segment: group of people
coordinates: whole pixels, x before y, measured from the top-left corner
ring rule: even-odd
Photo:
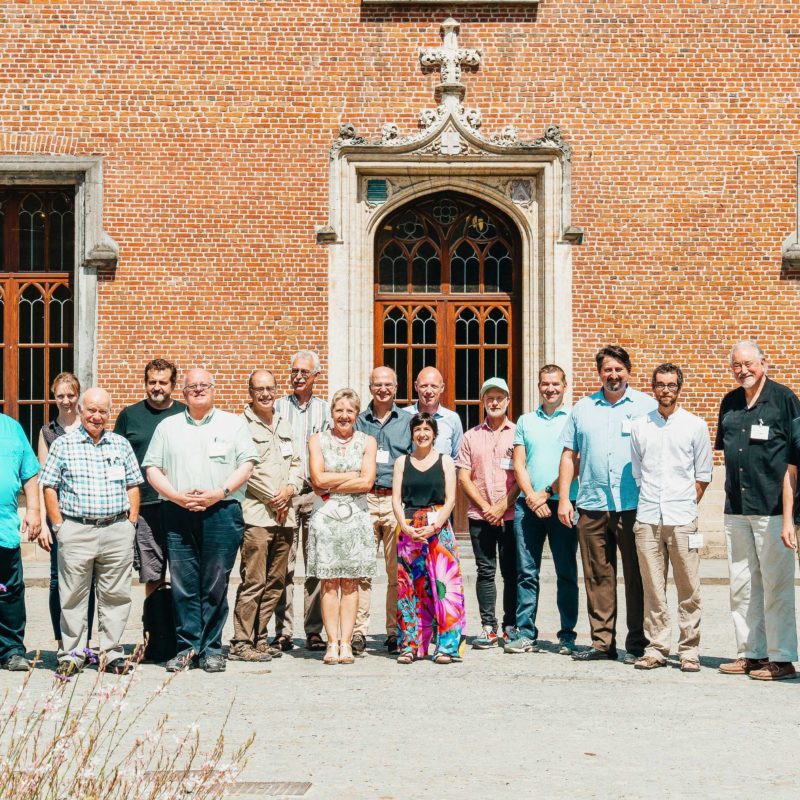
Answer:
[[[608,346],[595,355],[600,389],[568,408],[565,371],[553,363],[538,371],[539,408],[511,421],[509,387],[501,376],[487,379],[480,390],[484,421],[465,433],[459,415],[441,405],[443,378],[433,366],[422,369],[414,384],[418,400],[406,408],[396,406],[397,376],[388,366],[372,370],[367,408],[351,388],[334,392],[330,406],[313,393],[321,362],[313,351],[298,351],[290,364],[291,393],[280,398],[275,373],[259,368],[248,377],[249,403],[240,416],[216,408],[214,378],[204,369],[190,369],[183,378],[183,403],[175,398],[177,367],[161,358],[144,367],[145,399],[120,411],[110,432],[111,398],[102,388],[82,390],[71,372],[58,375],[51,386],[58,414],[39,434],[38,460],[18,423],[0,413],[0,666],[26,671],[24,590],[19,531],[51,552],[50,612],[58,650],[58,675],[67,677],[97,657],[89,645],[96,601],[102,669],[120,673],[130,667],[121,642],[131,605],[131,573],[135,566],[148,598],[169,584],[176,646],[165,668],[225,671],[222,631],[228,617],[228,579],[240,552],[240,573],[227,659],[262,663],[294,648],[293,589],[297,548],[302,547],[305,569],[303,626],[308,649],[324,651],[325,664],[347,664],[366,651],[376,556],[382,546],[387,579],[385,648],[403,665],[430,655],[437,665],[462,659],[466,637],[464,588],[452,517],[459,485],[468,502],[469,533],[476,563],[480,630],[471,645],[518,655],[541,649],[536,621],[544,546],[548,542],[557,579],[558,652],[579,661],[617,659],[617,548],[621,553],[626,603],[625,663],[647,670],[665,666],[672,647],[665,578],[671,563],[678,596],[680,670],[699,671],[700,613],[698,504],[712,478],[712,449],[707,425],[679,404],[684,378],[681,367],[665,362],[652,371],[652,396],[630,388],[631,360],[624,348]],[[715,445],[726,456],[725,521],[737,657],[719,670],[767,681],[794,677],[797,646],[794,599],[798,466],[800,462],[800,402],[790,389],[767,378],[767,361],[756,342],[736,343],[729,361],[737,387],[721,400]],[[592,647],[576,648],[579,550],[582,564]],[[502,576],[502,624],[497,618],[497,562]],[[20,526],[16,502],[22,488],[26,509]]]

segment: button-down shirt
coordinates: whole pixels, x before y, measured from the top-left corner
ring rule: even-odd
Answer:
[[[39,464],[20,424],[6,414],[0,413],[0,548],[17,548],[20,544],[20,520],[18,514],[18,494],[23,485],[39,472]]]
[[[47,459],[40,475],[40,483],[57,491],[59,508],[63,516],[103,518],[129,511],[130,505],[126,489],[143,483],[143,478],[134,453],[129,442],[124,437],[105,430],[96,444],[82,425],[77,429],[58,438],[51,445]]]
[[[636,520],[645,523],[671,525],[687,525],[697,518],[696,481],[710,483],[713,466],[710,436],[705,421],[682,408],[678,408],[667,419],[657,410],[633,422],[630,440],[633,477],[640,489]]]
[[[556,409],[551,416],[547,416],[541,404],[534,412],[524,414],[517,420],[516,431],[513,444],[525,446],[526,468],[533,490],[539,492],[547,486],[556,484],[563,447],[561,439],[564,427],[569,417],[570,409],[563,407]],[[577,496],[578,482],[576,477],[570,488],[570,499],[574,501]],[[551,499],[558,499],[558,494],[554,493]]]
[[[410,416],[394,403],[384,423],[375,418],[373,403],[370,403],[367,409],[359,414],[355,426],[357,430],[372,436],[376,439],[378,447],[376,462],[376,475],[375,484],[376,488],[391,489],[394,463],[399,456],[410,454],[412,447],[412,443],[410,431]]]
[[[658,406],[654,398],[628,387],[621,399],[612,404],[608,402],[602,389],[578,401],[564,428],[562,446],[580,454],[579,488],[576,502],[578,507],[590,510],[619,511],[635,509],[638,505],[639,491],[631,471],[630,431],[633,420],[645,415]]]
[[[507,495],[515,488],[516,484],[513,468],[513,445],[516,426],[508,418],[496,433],[486,421],[471,429],[464,435],[456,461],[456,468],[469,470],[471,480],[482,497],[492,504],[496,503]],[[468,518],[479,520],[485,519],[481,510],[475,503],[469,503]],[[504,521],[514,520],[514,508],[513,503],[503,516]]]
[[[313,395],[305,406],[301,406],[295,394],[291,394],[276,400],[275,409],[288,423],[292,430],[292,435],[295,448],[300,456],[304,479],[308,481],[309,476],[308,457],[308,441],[313,434],[328,430],[331,426],[331,416],[329,406],[326,402]]]
[[[255,446],[241,417],[218,409],[212,409],[201,421],[194,420],[188,411],[168,418],[159,423],[154,433],[142,464],[143,468],[154,466],[162,470],[175,490],[181,494],[194,489],[213,491],[222,488],[225,481],[240,465],[248,461],[258,462],[259,458]],[[242,487],[230,493],[228,499],[242,501],[246,490]]]
[[[437,436],[434,442],[434,449],[441,453],[457,459],[464,433],[461,419],[457,413],[440,405],[432,415],[437,422],[438,430]],[[403,411],[412,415],[419,413],[418,402],[404,408]]]
[[[726,471],[725,484],[725,514],[773,516],[782,515],[782,485],[788,462],[792,420],[800,415],[800,402],[791,390],[767,378],[759,396],[752,408],[748,409],[744,389],[740,387],[728,393],[721,402],[714,449],[724,450]],[[765,439],[758,438],[759,429],[753,430],[753,426],[764,426],[768,428]]]
[[[294,486],[295,494],[299,494],[303,486],[302,466],[299,454],[294,447],[291,428],[278,412],[274,412],[272,426],[267,425],[250,407],[246,406],[242,416],[260,458],[247,484],[242,508],[245,524],[265,528],[295,526],[295,512],[291,502],[286,520],[279,524],[269,503],[279,491],[288,485]]]

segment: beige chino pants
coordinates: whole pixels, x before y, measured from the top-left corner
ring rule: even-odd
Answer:
[[[637,520],[634,526],[634,534],[644,593],[644,631],[649,642],[644,654],[662,661],[666,660],[670,653],[672,627],[667,604],[666,587],[670,562],[677,591],[679,634],[678,653],[681,659],[697,660],[700,637],[701,605],[699,569],[700,560],[699,551],[688,547],[689,535],[697,532],[697,520],[685,525],[669,525],[645,523]]]
[[[387,579],[386,610],[386,636],[397,636],[397,579],[398,575],[397,558],[397,523],[392,508],[392,495],[380,495],[369,493],[367,499],[375,536],[376,554],[382,541]],[[354,632],[366,636],[369,629],[372,581],[368,578],[362,578],[359,585],[358,609]]]
[[[86,660],[87,634],[87,612],[93,572],[96,578],[97,606],[99,634],[99,651],[110,661],[125,656],[121,643],[131,608],[131,583],[135,526],[126,519],[104,526],[83,525],[66,518],[57,535],[58,545],[58,573],[63,647],[58,653],[59,660],[70,659],[81,665]]]

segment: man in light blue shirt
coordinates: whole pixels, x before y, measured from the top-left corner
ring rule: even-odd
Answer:
[[[577,527],[583,567],[593,648],[572,654],[574,659],[584,661],[617,658],[616,639],[617,604],[616,587],[617,564],[616,550],[619,546],[624,574],[628,633],[626,639],[625,664],[632,664],[643,655],[648,643],[643,630],[643,591],[633,530],[640,491],[632,473],[630,438],[632,422],[658,407],[653,398],[628,386],[632,363],[628,354],[622,347],[606,346],[596,354],[596,364],[602,388],[576,404],[562,434],[563,451],[559,471],[559,519],[566,525],[572,521],[574,510],[568,494],[579,461],[579,489],[576,501],[579,516]]]
[[[39,535],[41,526],[37,475],[39,464],[20,424],[6,414],[0,413],[0,588],[0,667],[14,671],[28,671],[32,663],[26,659],[23,641],[26,623],[25,592],[20,544],[20,533],[27,533],[28,538],[34,539]],[[26,500],[26,514],[21,523],[18,513],[18,495],[22,487]]]
[[[463,436],[463,426],[460,418],[457,413],[440,405],[439,400],[444,391],[444,382],[441,374],[435,367],[426,367],[420,371],[414,385],[419,398],[417,402],[404,408],[405,412],[412,414],[423,412],[431,414],[437,422],[438,428],[438,433],[434,443],[435,450],[456,460],[458,456]]]

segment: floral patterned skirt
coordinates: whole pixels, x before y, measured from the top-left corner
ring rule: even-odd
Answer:
[[[412,652],[417,658],[425,658],[432,640],[435,647],[433,655],[445,654],[458,659],[462,633],[466,624],[462,574],[454,535],[449,521],[439,532],[423,542],[416,541],[402,532],[398,532],[398,646],[400,652]],[[410,524],[415,528],[427,526],[427,511],[435,509],[421,509],[415,512]]]

